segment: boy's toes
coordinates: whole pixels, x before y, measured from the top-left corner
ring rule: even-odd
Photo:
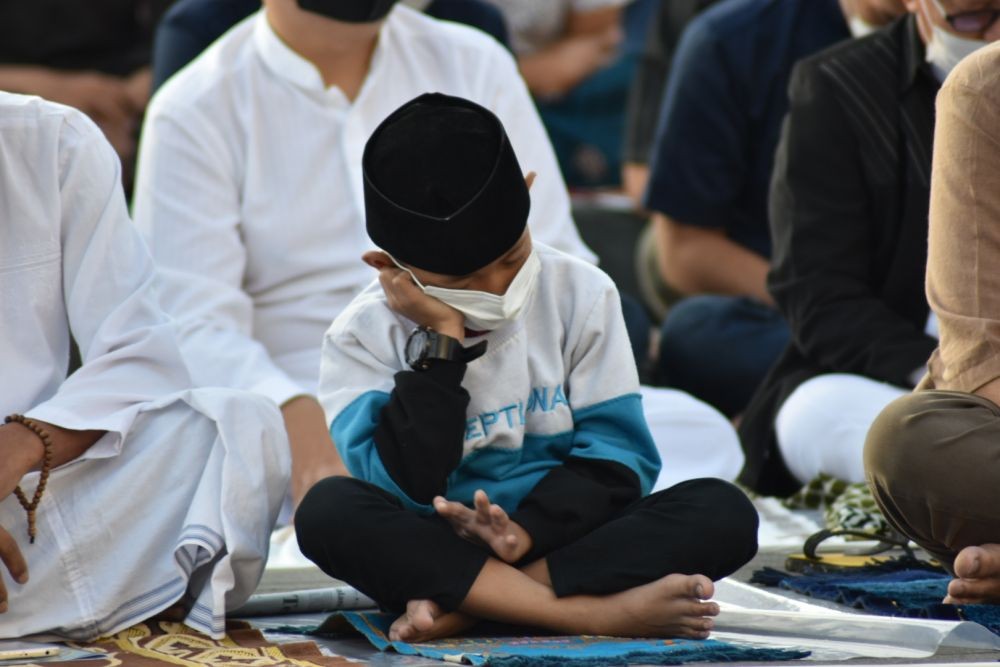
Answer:
[[[714,584],[711,579],[703,575],[698,574],[689,576],[692,596],[706,601],[715,595]]]
[[[437,617],[442,614],[437,604],[430,600],[413,600],[408,603],[407,608],[407,616],[413,629],[418,632],[425,632],[431,630],[434,626]]]
[[[408,637],[412,632],[412,628],[409,622],[407,615],[403,614],[391,624],[388,635],[390,641],[406,641]]]

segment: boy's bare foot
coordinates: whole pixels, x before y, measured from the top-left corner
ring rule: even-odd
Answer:
[[[601,634],[629,637],[664,637],[702,639],[707,638],[715,624],[711,617],[718,615],[719,607],[715,602],[702,602],[714,595],[714,586],[711,580],[701,575],[672,574],[650,583],[605,598],[603,618],[596,619],[595,629]]]
[[[408,602],[406,612],[390,625],[389,640],[413,643],[418,643],[455,635],[471,627],[476,623],[476,619],[459,612],[445,612],[432,600],[412,600]]]
[[[983,544],[985,545],[968,547],[959,552],[953,566],[956,577],[949,583],[947,596],[943,602],[950,604],[1000,604],[1000,544]]]

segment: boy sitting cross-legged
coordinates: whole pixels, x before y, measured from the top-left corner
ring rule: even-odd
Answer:
[[[563,633],[706,638],[717,613],[712,581],[732,573],[756,554],[757,515],[748,499],[730,483],[699,478],[647,496],[661,463],[643,416],[636,373],[615,286],[599,269],[531,240],[527,225],[531,175],[525,180],[500,121],[488,110],[462,99],[430,93],[414,99],[389,116],[370,137],[363,158],[367,230],[378,250],[363,257],[380,275],[332,324],[325,339],[320,394],[335,442],[354,478],[328,477],[309,492],[295,516],[301,550],[331,576],[345,580],[400,616],[391,629],[391,640],[422,641],[456,633],[479,619],[540,627]]]

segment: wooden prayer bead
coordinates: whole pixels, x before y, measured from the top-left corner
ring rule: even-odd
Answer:
[[[47,484],[51,468],[53,453],[51,435],[34,421],[19,414],[15,414],[5,417],[5,423],[18,423],[29,429],[41,440],[44,450],[43,461],[38,482],[32,500],[28,501],[26,496],[19,486],[15,489],[14,493],[21,505],[27,513],[28,523],[28,532],[30,543],[34,543],[37,532],[36,527],[37,509]]]

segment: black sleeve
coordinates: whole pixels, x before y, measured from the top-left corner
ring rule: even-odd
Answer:
[[[572,457],[548,473],[521,502],[518,508],[510,517],[532,537],[532,548],[521,562],[529,562],[543,556],[561,546],[571,543],[612,518],[641,497],[640,481],[636,473],[626,466],[613,461]]]
[[[809,60],[795,67],[790,86],[790,107],[778,149],[770,194],[770,215],[773,246],[772,266],[768,279],[769,288],[791,328],[793,342],[812,360],[833,371],[858,374],[900,386],[911,386],[911,374],[925,363],[937,343],[918,326],[892,308],[877,292],[876,265],[877,231],[891,222],[880,220],[872,201],[861,157],[862,151],[879,149],[865,145],[852,129],[852,117],[841,104],[849,97],[839,93],[815,61]]]
[[[373,437],[378,454],[387,472],[401,489],[413,500],[427,505],[435,496],[445,494],[448,477],[458,466],[462,459],[467,408],[470,398],[468,393],[461,385],[467,366],[463,361],[435,361],[427,371],[401,371],[395,375],[395,386],[386,405],[382,408]]]
[[[660,110],[674,51],[685,26],[699,12],[715,0],[670,0],[660,3],[655,21],[650,23],[643,50],[630,88],[626,112],[625,137],[623,143],[623,161],[648,165],[652,145],[654,141]]]

